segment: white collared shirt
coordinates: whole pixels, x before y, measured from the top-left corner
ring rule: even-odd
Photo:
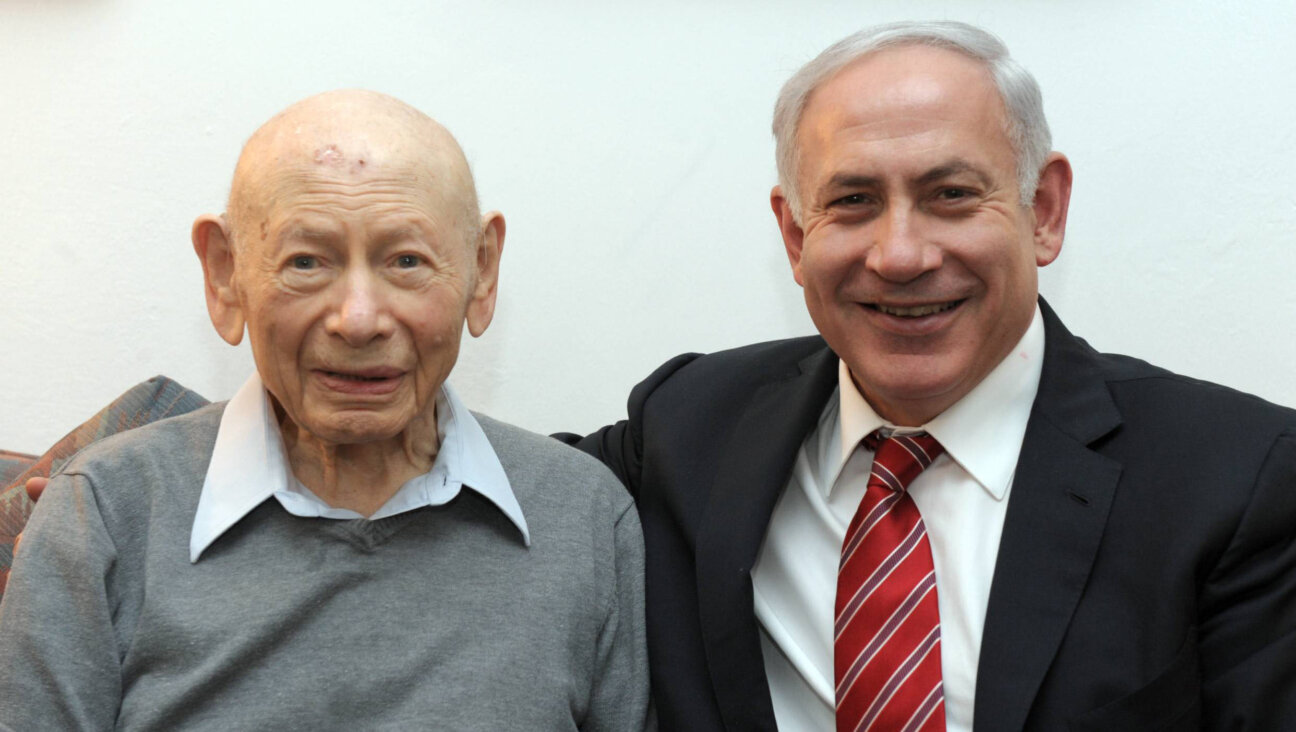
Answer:
[[[833,614],[840,551],[845,532],[864,493],[873,453],[857,446],[862,438],[879,427],[894,427],[878,416],[855,387],[845,362],[839,362],[839,388],[826,406],[815,431],[808,436],[798,453],[788,486],[776,504],[763,546],[752,573],[756,614],[761,626],[762,651],[779,729],[834,730]],[[1037,306],[1033,322],[1008,356],[962,399],[922,427],[943,445],[946,452],[914,480],[908,490],[923,516],[933,553],[941,624],[941,654],[948,732],[971,731],[980,643],[994,568],[1012,481],[1030,413],[1038,388],[1044,352],[1043,320]]]
[[[225,406],[191,531],[190,561],[196,563],[206,548],[265,500],[273,496],[284,509],[295,516],[334,519],[366,518],[355,511],[329,506],[293,477],[283,444],[281,431],[262,381],[255,372]],[[439,449],[431,470],[404,483],[369,519],[376,520],[419,508],[447,504],[466,486],[489,500],[518,528],[527,546],[531,545],[527,524],[503,468],[480,425],[446,383],[437,395],[436,409]]]

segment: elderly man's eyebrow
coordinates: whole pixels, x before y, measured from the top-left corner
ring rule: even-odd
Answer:
[[[295,240],[321,244],[331,242],[337,238],[337,233],[326,228],[317,228],[301,223],[292,225],[283,228],[281,236],[282,240]]]
[[[422,232],[418,227],[410,225],[402,225],[387,229],[382,230],[376,237],[380,243],[385,245],[408,239],[421,237]]]
[[[924,173],[915,180],[915,184],[919,186],[927,185],[952,176],[967,173],[972,174],[982,186],[989,186],[991,181],[989,176],[979,167],[963,160],[953,160],[931,169]]]

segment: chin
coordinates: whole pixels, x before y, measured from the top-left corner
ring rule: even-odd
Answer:
[[[396,437],[404,430],[406,424],[392,419],[375,419],[371,417],[357,417],[349,415],[338,419],[325,421],[317,425],[307,426],[311,433],[321,440],[338,445],[364,444],[379,442]]]
[[[925,359],[903,358],[888,363],[886,368],[878,369],[876,364],[861,374],[852,369],[856,385],[881,416],[894,420],[897,415],[881,413],[887,406],[905,409],[942,404],[948,395],[956,393],[963,381],[961,372],[944,368]]]

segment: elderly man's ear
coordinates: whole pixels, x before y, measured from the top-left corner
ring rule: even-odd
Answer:
[[[483,334],[492,320],[496,302],[499,268],[505,236],[505,220],[500,212],[492,211],[482,216],[481,223],[481,230],[476,249],[476,264],[477,274],[476,283],[467,308],[466,320],[469,331],[474,338]]]
[[[224,216],[205,214],[196,219],[192,229],[192,244],[204,270],[205,294],[210,318],[219,335],[231,345],[236,345],[242,340],[245,322],[234,281],[235,267],[230,229]]]

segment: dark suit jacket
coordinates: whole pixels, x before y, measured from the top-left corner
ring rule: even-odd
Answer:
[[[1188,379],[1126,357],[1101,354],[1070,334],[1043,302],[1047,348],[1041,381],[1016,470],[985,621],[975,701],[975,730],[1296,729],[1296,413],[1220,386]],[[795,456],[836,385],[837,358],[818,337],[761,344],[705,356],[685,355],[668,362],[635,388],[629,400],[629,419],[573,442],[605,461],[636,496],[645,532],[650,663],[663,730],[758,730],[775,728],[755,620],[750,576],[776,499],[786,484]]]

